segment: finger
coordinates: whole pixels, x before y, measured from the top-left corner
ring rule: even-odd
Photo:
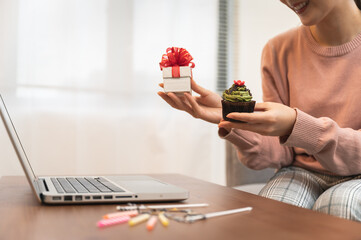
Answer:
[[[267,116],[269,115],[264,112],[261,112],[245,113],[231,112],[233,113],[228,114],[227,117],[235,120],[242,121],[249,123],[255,124],[256,123],[264,123],[268,122],[269,117]]]
[[[179,97],[174,94],[174,93],[171,92],[167,94],[169,98],[171,98],[173,102],[177,105],[178,109],[180,109],[185,111],[191,114],[191,115],[195,115],[194,114],[191,108],[186,102],[182,101]]]
[[[190,104],[193,109],[194,112],[199,114],[201,112],[201,108],[200,107],[196,101],[189,93],[185,93],[184,95]]]
[[[269,109],[269,104],[266,102],[262,102],[260,103],[256,103],[255,106],[254,110],[257,111],[265,111]]]
[[[223,132],[224,134],[225,135],[229,133],[230,131],[231,133],[232,128],[228,127],[225,127],[223,123],[221,126],[223,127],[220,127],[220,123],[224,122],[228,122],[223,119],[222,118],[218,124],[219,129],[224,129],[228,132],[227,133]]]
[[[164,88],[164,83],[159,83],[158,85],[163,88]]]
[[[223,128],[228,129],[235,128],[242,129],[244,128],[243,125],[247,125],[247,123],[238,123],[227,121],[222,119],[222,120],[218,125],[219,128]]]
[[[192,77],[191,82],[191,88],[197,93],[201,95],[206,95],[204,94],[208,93],[208,90],[202,87],[196,83],[193,79]]]
[[[172,107],[178,109],[175,103],[168,95],[163,92],[158,92],[158,95]]]
[[[250,131],[261,134],[267,134],[267,132],[264,125],[260,124],[259,124],[239,123],[226,121],[221,121],[218,126],[219,128],[232,129],[232,128],[239,129],[243,130]]]

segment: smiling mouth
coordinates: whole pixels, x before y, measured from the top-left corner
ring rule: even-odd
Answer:
[[[305,11],[309,3],[309,1],[302,1],[304,2],[293,3],[295,4],[290,4],[291,9],[293,9],[296,13],[300,15],[301,14]]]

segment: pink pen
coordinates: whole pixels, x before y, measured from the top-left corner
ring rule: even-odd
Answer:
[[[116,217],[108,219],[103,219],[97,222],[97,226],[101,228],[101,227],[105,227],[117,224],[128,222],[130,220],[130,216],[129,215],[125,215],[127,216]]]
[[[124,211],[112,213],[107,214],[103,216],[103,219],[108,219],[117,217],[126,216],[134,217],[134,216],[138,215],[138,211],[136,210],[133,210],[129,211]]]

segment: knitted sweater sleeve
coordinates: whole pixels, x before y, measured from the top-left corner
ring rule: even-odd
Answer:
[[[256,170],[267,168],[280,168],[283,166],[287,166],[291,164],[293,157],[293,153],[292,148],[287,147],[280,144],[278,137],[272,137],[264,136],[248,131],[240,130],[236,129],[232,129],[231,131],[226,133],[221,130],[219,132],[220,137],[226,139],[234,145],[238,151],[238,155],[239,159],[243,164],[249,168]]]
[[[291,134],[283,143],[286,146],[298,147],[304,149],[308,155],[312,155],[325,169],[336,174],[345,176],[359,174],[361,173],[361,130],[356,130],[349,128],[340,128],[337,123],[331,119],[326,117],[316,118],[309,115],[297,109],[297,117],[295,125]]]
[[[267,168],[279,168],[290,165],[293,161],[293,151],[290,147],[281,145],[280,142],[279,137],[263,136],[259,134],[248,131],[233,129],[229,132],[221,129],[219,131],[219,136],[229,141],[237,148],[240,161],[249,168],[257,170]],[[281,76],[273,74],[274,70],[274,61],[272,52],[272,48],[270,48],[268,42],[263,51],[261,68],[262,74],[264,102],[265,101],[277,102],[285,104],[288,100],[283,96],[286,90],[274,77],[278,78]]]

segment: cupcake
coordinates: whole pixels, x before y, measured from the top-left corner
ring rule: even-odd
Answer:
[[[233,112],[247,112],[249,113],[254,111],[255,104],[256,102],[252,100],[252,95],[249,89],[246,88],[245,83],[244,81],[239,80],[235,80],[233,85],[228,89],[223,92],[222,108],[223,118],[225,120],[235,122],[243,122],[236,120],[225,117],[230,113]]]

